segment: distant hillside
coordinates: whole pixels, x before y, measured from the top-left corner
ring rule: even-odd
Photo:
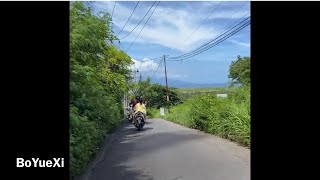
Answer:
[[[168,78],[168,83],[169,87],[182,88],[214,88],[227,87],[230,85],[227,83],[211,83],[207,84],[193,83],[179,80],[169,79]],[[164,86],[166,85],[164,79],[154,79],[150,82],[153,83],[157,83]]]

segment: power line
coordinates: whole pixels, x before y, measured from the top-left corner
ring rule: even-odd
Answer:
[[[119,45],[121,50],[125,52],[123,47],[120,41],[119,40]]]
[[[196,31],[197,31],[200,26],[214,13],[217,8],[221,5],[223,1],[221,1],[213,10],[204,20],[200,23],[196,29],[194,29],[194,30],[183,42],[182,40],[183,44],[192,36],[192,34]],[[167,54],[171,54],[173,51],[172,49],[170,53]]]
[[[248,24],[245,24],[240,27],[234,31],[225,36],[212,44],[211,44],[208,46],[202,49],[197,52],[195,52],[184,57],[180,57],[180,59],[178,60],[174,60],[177,61],[181,61],[187,59],[188,59],[208,50],[224,41],[230,37],[244,28],[250,24],[251,23],[246,23]]]
[[[120,31],[116,36],[118,36],[122,31],[127,24],[131,18],[137,7],[139,3],[139,1],[138,1],[135,7],[134,8],[134,9],[131,14],[127,21],[123,27]]]
[[[203,52],[204,52],[219,44],[227,39],[241,30],[250,24],[251,23],[248,23],[239,28],[235,31],[231,33],[219,40],[202,50],[194,54],[192,54],[186,57],[184,57],[179,60],[171,60],[174,61],[180,61],[191,58],[202,53]]]
[[[144,19],[153,7],[156,2],[157,1],[155,1],[152,6],[151,6],[147,12],[137,25],[126,35],[119,39],[121,40],[125,38],[131,34],[140,24]]]
[[[246,2],[242,5],[236,10],[232,13],[232,15],[223,22],[223,25],[227,23],[233,16],[235,13],[239,11],[242,7],[248,3],[248,1]],[[195,43],[196,44],[202,40],[203,38],[209,34],[211,34],[213,31],[214,30],[216,29],[216,25],[212,30],[203,36],[198,39],[200,40]],[[251,13],[249,12],[245,14],[245,15],[240,18],[240,20],[245,17],[247,16],[247,14]],[[227,29],[233,25],[234,24],[236,23],[233,23],[232,25],[227,28],[225,29]],[[238,19],[237,23],[239,21]]]
[[[112,19],[114,11],[117,1],[115,1],[112,13],[111,18]]]
[[[199,50],[195,50],[191,52],[181,56],[171,58],[174,59],[180,59],[178,60],[170,60],[173,61],[181,61],[187,59],[188,59],[197,55],[203,52],[208,50],[224,41],[232,36],[246,27],[250,24],[250,20],[228,34],[222,37],[222,38],[215,42],[211,44],[206,46]],[[215,39],[217,39],[216,37]]]
[[[222,36],[230,31],[243,23],[248,20],[249,20],[250,16],[246,18],[239,23],[235,25],[229,29],[230,25],[227,29],[227,30],[218,36],[215,37],[209,41],[205,43],[199,47],[192,51],[188,53],[174,57],[170,58],[171,59],[176,59],[184,56],[188,56],[188,54],[191,54],[202,49],[203,48],[204,48],[214,41],[218,38]],[[237,20],[236,24],[238,22]]]
[[[162,58],[163,57],[157,57],[153,58],[148,59],[150,58],[147,59],[149,60],[154,60]]]
[[[184,42],[190,38],[195,31],[197,31],[200,26],[214,13],[217,8],[221,5],[223,1],[221,1],[213,10],[206,18],[206,19],[202,21],[196,29],[190,34],[188,38],[184,40]]]
[[[163,61],[162,59],[159,63],[158,67],[157,68],[150,79],[150,82],[151,80],[154,76],[158,70],[161,65]]]
[[[127,50],[127,53],[131,47],[136,40],[139,36],[140,34],[143,30],[146,25],[151,17],[155,11],[160,2],[159,0],[156,6],[151,14],[147,20],[139,33],[136,37],[135,39],[131,44]]]
[[[246,27],[251,23],[247,23],[245,24],[237,29],[237,30],[229,34],[218,41],[212,44],[199,52],[188,57],[184,57],[184,58],[180,60],[183,60],[188,59],[202,53],[203,52],[204,52],[219,44],[232,36]]]
[[[233,12],[229,18],[225,18],[227,19],[222,23],[225,24],[233,17],[235,13],[239,11],[242,7],[246,5],[249,2],[246,2],[243,4]],[[202,40],[200,39],[204,39],[202,38],[213,32],[214,29],[216,29],[216,25],[211,31],[200,38],[199,41],[196,42],[195,44],[196,44]],[[250,13],[251,12],[247,13],[244,16],[234,23],[227,28],[226,29],[230,28],[232,26],[237,23],[248,14]],[[210,42],[210,41],[206,43],[199,47],[194,50],[193,51],[197,51],[196,50],[209,44]],[[175,56],[174,58],[170,58],[169,57],[169,61],[182,61],[180,60],[170,60],[171,59],[177,58]],[[178,57],[182,56],[181,54],[180,56],[176,56]],[[188,53],[192,53],[192,50],[191,52]],[[188,54],[183,54],[185,55],[189,54],[187,53]],[[223,32],[222,30],[221,34]]]
[[[210,45],[210,43],[211,43],[220,37],[224,35],[241,24],[250,18],[251,17],[248,17],[241,22],[231,28],[218,36],[205,43],[199,47],[192,51],[188,53],[175,57],[172,58],[180,58],[184,56],[188,56],[188,54],[191,54],[196,52],[197,51],[201,51],[201,49],[207,48],[205,47]]]

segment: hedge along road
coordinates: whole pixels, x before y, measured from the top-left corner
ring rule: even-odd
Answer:
[[[86,172],[77,178],[79,180],[183,180],[250,180],[250,150],[224,139],[192,129],[187,128],[161,119],[148,119],[148,123],[144,127],[143,131],[137,131],[133,124],[125,123],[114,133],[106,139],[95,160],[89,166]]]

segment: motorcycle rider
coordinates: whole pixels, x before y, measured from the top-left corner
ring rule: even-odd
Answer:
[[[133,110],[133,106],[132,102],[130,102],[128,107],[127,108],[127,119],[131,122],[132,122],[132,118],[134,111]]]
[[[132,105],[133,109],[135,106],[139,101],[140,97],[138,96],[136,96],[134,101],[132,101],[133,107]]]
[[[144,114],[144,117],[146,116],[146,108],[144,103],[145,101],[139,96],[137,96],[135,102],[134,100],[133,107],[134,113],[141,112]],[[146,120],[146,118],[144,118],[144,119]]]

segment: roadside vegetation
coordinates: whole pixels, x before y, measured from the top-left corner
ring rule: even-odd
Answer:
[[[246,57],[238,57],[230,66],[230,71],[229,76],[232,80],[231,87],[227,88],[185,89],[178,89],[178,95],[184,101],[170,108],[170,113],[166,112],[165,116],[161,117],[159,109],[155,108],[148,110],[150,119],[152,117],[162,118],[182,125],[188,127],[193,128],[225,138],[236,142],[244,146],[250,147],[250,124],[251,120],[250,111],[250,58]],[[219,98],[215,95],[219,93],[227,93],[227,98]],[[241,86],[239,87],[235,87],[236,84]]]

